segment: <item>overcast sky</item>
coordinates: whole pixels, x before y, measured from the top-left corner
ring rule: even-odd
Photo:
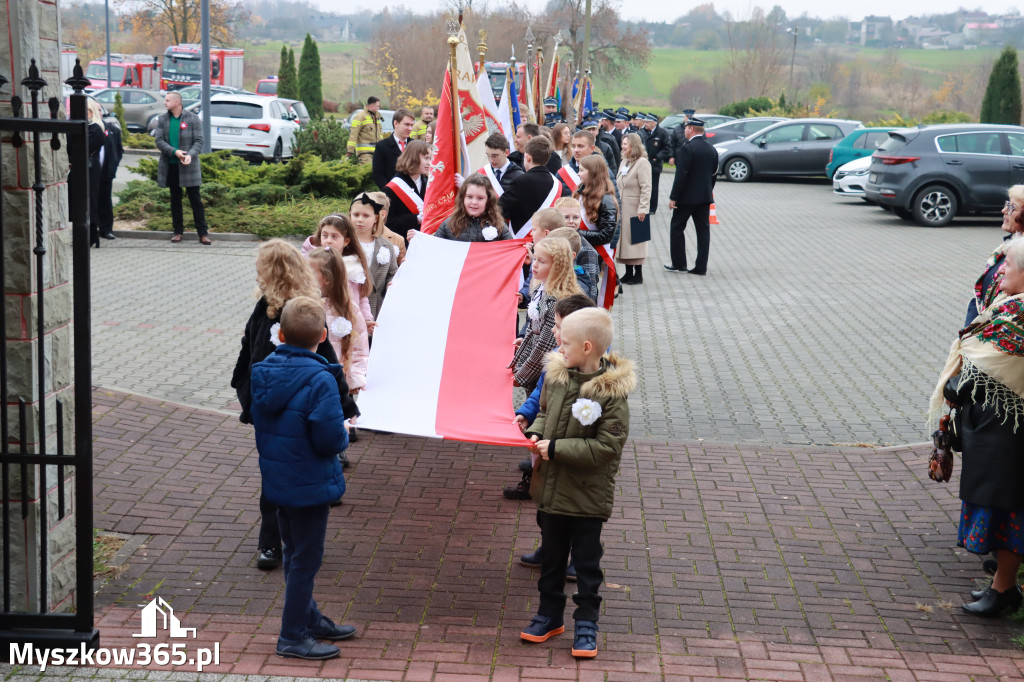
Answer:
[[[819,0],[779,0],[775,2],[752,2],[748,0],[717,0],[713,3],[718,14],[728,11],[736,18],[748,16],[754,7],[761,6],[767,10],[776,4],[780,5],[790,18],[797,17],[804,13],[826,19],[836,16],[845,16],[850,19],[858,20],[869,14],[889,16],[896,20],[912,15],[950,13],[961,7],[984,10],[992,14],[1018,14],[1016,7],[1008,2],[997,0],[985,0],[981,2],[959,2],[955,0],[900,0],[897,4],[890,0],[859,0],[855,2],[837,3],[834,10],[827,7]],[[624,19],[644,19],[652,21],[672,21],[702,2],[678,2],[674,0],[627,0],[618,2],[619,11]],[[417,0],[413,2],[367,2],[363,0],[310,0],[325,10],[345,14],[365,9],[378,10],[383,7],[410,7],[427,11],[449,7],[453,4],[447,0]],[[517,0],[517,4],[524,5],[533,11],[541,11],[547,0]],[[491,6],[503,5],[505,0],[491,0]],[[483,5],[482,0],[475,0],[478,5]]]

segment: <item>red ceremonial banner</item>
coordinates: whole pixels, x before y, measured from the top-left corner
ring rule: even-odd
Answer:
[[[457,190],[455,181],[456,165],[455,158],[458,148],[456,143],[452,110],[450,67],[445,73],[433,146],[433,154],[424,201],[423,216],[421,227],[422,233],[433,234],[445,219],[453,212]]]

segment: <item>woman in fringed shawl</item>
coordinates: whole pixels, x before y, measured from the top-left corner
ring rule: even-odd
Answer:
[[[963,455],[960,480],[961,513],[957,544],[976,554],[997,553],[997,568],[990,588],[971,593],[975,601],[961,606],[966,612],[981,616],[993,616],[1018,610],[1024,598],[1016,577],[1024,552],[1024,239],[1012,239],[1006,249],[999,286],[1005,296],[990,305],[958,335],[930,403],[929,417],[933,420],[941,413],[944,397],[948,404],[958,408],[956,426]]]
[[[1002,276],[1000,271],[1010,239],[1024,234],[1024,185],[1014,185],[1008,189],[1008,199],[1002,211],[1003,217],[1001,228],[1006,234],[1001,244],[995,250],[986,262],[985,269],[977,281],[972,299],[969,302],[964,327],[970,325],[978,314],[984,311],[1000,293],[999,283]]]

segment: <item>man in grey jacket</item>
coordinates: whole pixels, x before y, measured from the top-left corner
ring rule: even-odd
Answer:
[[[194,113],[183,110],[181,95],[176,92],[168,92],[163,101],[168,112],[159,116],[156,133],[156,145],[160,152],[158,175],[158,186],[170,188],[173,234],[171,241],[177,243],[181,241],[184,229],[182,207],[182,187],[186,190],[192,210],[194,223],[201,243],[205,245],[211,244],[207,229],[204,208],[198,191],[202,181],[199,155],[202,150],[203,140],[200,119]]]

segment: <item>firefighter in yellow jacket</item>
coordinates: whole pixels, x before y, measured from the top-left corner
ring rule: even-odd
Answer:
[[[357,113],[353,119],[349,133],[349,138],[347,148],[347,155],[357,157],[360,164],[368,164],[372,162],[374,150],[377,142],[382,139],[382,124],[383,118],[379,113],[380,102],[378,98],[371,96],[367,101],[365,109]]]
[[[421,110],[421,118],[414,128],[410,136],[412,139],[423,140],[429,125],[435,119],[435,111],[433,106],[423,106]]]

